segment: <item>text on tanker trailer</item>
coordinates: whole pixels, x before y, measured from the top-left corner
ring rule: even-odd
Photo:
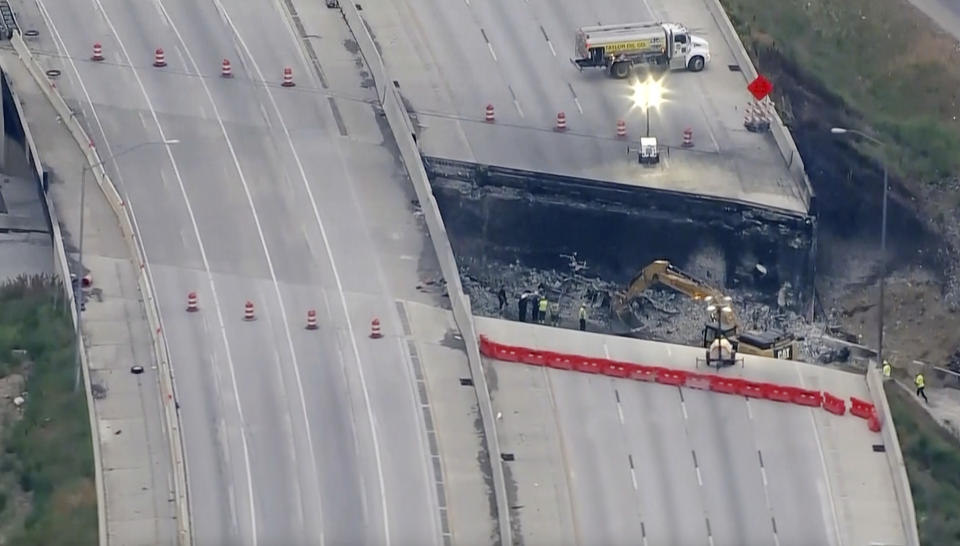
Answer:
[[[675,69],[685,69],[695,72],[701,71],[710,60],[709,46],[707,40],[693,35],[681,24],[654,22],[580,27],[577,31],[575,49],[577,58],[570,60],[581,70],[585,67],[600,67],[608,70],[611,76],[622,79],[628,77],[634,65],[653,65]]]

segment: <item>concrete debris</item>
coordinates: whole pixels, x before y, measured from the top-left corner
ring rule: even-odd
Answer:
[[[581,303],[587,307],[587,331],[598,332],[696,346],[702,345],[703,326],[708,317],[704,305],[668,288],[656,287],[647,290],[642,297],[630,303],[625,316],[617,317],[610,307],[615,295],[623,291],[624,286],[587,275],[588,267],[570,256],[571,265],[564,271],[553,269],[533,269],[514,263],[505,264],[489,260],[482,261],[461,257],[459,261],[463,287],[470,297],[475,315],[518,320],[518,300],[525,291],[538,292],[548,300],[549,315],[546,323],[572,329],[578,328],[578,313]],[[799,314],[761,303],[762,296],[744,291],[728,291],[742,327],[750,331],[777,330],[790,333],[797,339],[799,359],[811,362],[831,363],[849,361],[851,352],[842,341],[828,334],[825,323],[809,323]],[[500,310],[497,293],[501,287],[507,292],[507,306]]]

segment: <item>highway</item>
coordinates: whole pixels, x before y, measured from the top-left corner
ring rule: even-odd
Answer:
[[[715,393],[711,391],[493,361],[494,407],[503,416],[498,428],[503,449],[516,457],[511,466],[516,482],[520,534],[531,544],[606,544],[823,545],[902,542],[896,500],[885,457],[869,449],[880,437],[868,431],[863,420],[849,415],[840,418],[818,409]],[[479,318],[478,331],[502,343],[694,371],[700,349],[486,318]],[[861,376],[819,366],[748,357],[744,366],[723,370],[722,374],[782,384],[804,386],[865,398],[866,387]]]
[[[590,2],[538,0],[510,1],[370,0],[364,13],[379,41],[392,45],[384,51],[385,62],[419,117],[421,149],[430,156],[620,182],[625,184],[671,189],[740,200],[804,213],[807,208],[771,135],[752,133],[744,129],[744,108],[751,99],[742,72],[728,68],[738,62],[704,3],[696,0],[623,2],[619,0]],[[644,110],[632,106],[630,82],[612,79],[601,70],[578,71],[572,64],[575,30],[584,25],[651,20],[678,21],[710,43],[712,61],[702,73],[675,71],[662,75],[666,102],[650,114],[650,133],[671,149],[659,169],[641,169],[625,150],[646,133]],[[694,148],[680,148],[685,128],[692,129]],[[617,120],[626,121],[628,139],[615,138]],[[567,131],[554,131],[558,111],[566,115]],[[495,106],[495,123],[484,123],[485,105]]]
[[[341,109],[307,62],[281,4],[238,0],[127,2],[120,0],[46,1],[18,6],[21,19],[46,28],[65,71],[58,85],[78,109],[103,158],[144,142],[180,141],[146,146],[107,164],[134,217],[148,259],[175,372],[184,431],[194,536],[200,544],[440,543],[436,493],[407,350],[399,337],[398,298],[413,297],[424,238],[410,211],[397,162],[385,145],[369,101],[376,97],[358,84],[339,89]],[[327,45],[341,55],[350,35],[332,11]],[[340,82],[360,82],[360,67],[340,62],[328,76]],[[375,340],[368,338],[371,318],[380,317],[387,337]],[[281,68],[291,66],[299,87],[280,88]],[[304,330],[307,309],[317,310],[320,330]],[[89,62],[92,43],[102,42],[106,62]],[[185,313],[186,294],[198,293],[200,312]],[[222,58],[232,58],[233,79],[219,78]],[[152,68],[154,49],[163,47],[168,67]],[[255,321],[242,320],[246,300],[255,303]]]

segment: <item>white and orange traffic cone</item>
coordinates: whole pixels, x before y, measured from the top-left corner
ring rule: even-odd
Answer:
[[[617,122],[616,135],[617,137],[622,138],[626,137],[627,133],[625,120],[620,120]]]
[[[318,328],[316,311],[312,309],[307,311],[306,328],[308,330],[315,330]]]
[[[230,78],[234,75],[232,73],[232,68],[229,59],[223,59],[222,64],[221,76],[225,78]]]
[[[491,104],[487,104],[485,112],[485,122],[491,123],[495,121],[495,117],[494,106]]]
[[[563,131],[567,129],[566,122],[565,112],[558,112],[556,120],[556,125],[555,129],[558,131]]]
[[[99,42],[93,44],[93,53],[91,57],[91,61],[103,61],[104,59],[102,48],[102,46]]]
[[[250,301],[246,301],[244,308],[244,320],[249,321],[255,320],[254,308],[254,304]]]
[[[187,296],[187,306],[186,311],[190,312],[194,312],[198,311],[198,297],[196,292],[190,291]]]
[[[373,339],[378,339],[383,337],[381,331],[379,318],[374,318],[371,322],[371,332],[369,337]]]
[[[164,52],[162,48],[157,48],[155,51],[155,59],[153,65],[155,67],[164,67],[168,65],[165,60],[165,56]]]
[[[286,66],[283,70],[283,80],[281,85],[284,87],[291,87],[295,86],[293,78],[292,68]]]
[[[693,141],[693,132],[691,128],[685,128],[682,134],[682,147],[689,148],[694,146]]]

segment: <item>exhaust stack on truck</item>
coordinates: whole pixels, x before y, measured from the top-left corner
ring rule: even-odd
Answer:
[[[580,27],[577,32],[575,47],[577,58],[570,60],[581,70],[586,67],[597,67],[607,69],[611,76],[622,79],[628,77],[634,65],[651,65],[672,69],[685,69],[695,72],[701,71],[710,60],[709,46],[707,41],[691,34],[682,24],[654,22]]]

